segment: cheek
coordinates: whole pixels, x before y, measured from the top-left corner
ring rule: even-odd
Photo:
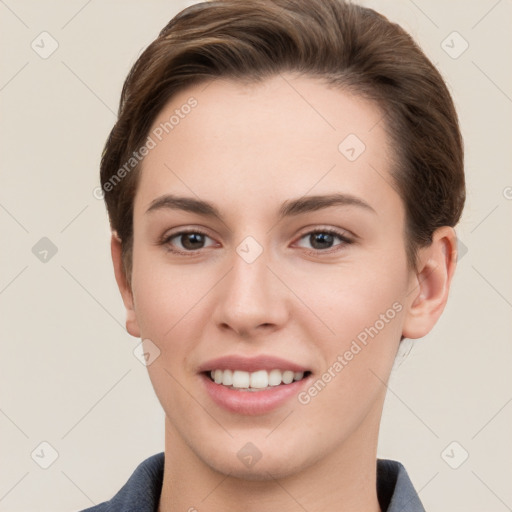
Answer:
[[[326,437],[325,423],[332,424],[332,436],[336,436],[336,428],[348,433],[353,431],[374,408],[378,408],[386,388],[384,384],[388,379],[399,344],[404,313],[402,284],[384,272],[379,279],[374,275],[364,274],[347,276],[343,286],[338,286],[333,293],[322,295],[322,286],[329,282],[316,281],[309,283],[311,296],[317,295],[318,312],[324,322],[334,331],[334,335],[327,334],[317,339],[317,348],[322,354],[323,367],[311,384],[297,399],[304,407],[305,420],[309,421],[308,430]],[[374,410],[375,418],[380,414],[380,410]],[[325,422],[317,422],[317,418],[323,418]]]
[[[189,354],[195,350],[200,341],[201,330],[197,327],[202,323],[198,315],[204,315],[204,307],[201,299],[212,286],[205,275],[192,270],[193,266],[182,268],[155,261],[150,254],[140,254],[133,273],[133,285],[136,315],[142,338],[151,340],[159,349],[159,356],[147,368],[150,379],[160,402],[166,411],[181,410],[187,405],[182,402],[188,397],[183,395],[180,383],[183,383]]]
[[[367,329],[373,326],[387,335],[394,336],[400,329],[402,318],[401,312],[405,309],[404,302],[407,289],[407,276],[405,264],[398,257],[395,263],[379,261],[362,263],[357,265],[351,264],[318,268],[313,273],[302,272],[294,277],[290,273],[288,279],[294,283],[294,289],[299,297],[303,297],[312,314],[307,317],[321,326],[319,319],[325,328],[318,331],[325,334],[322,339],[338,349]],[[336,342],[333,345],[329,340]]]
[[[354,289],[343,294],[340,299],[340,309],[338,313],[336,326],[342,337],[342,341],[357,339],[364,343],[365,339],[371,335],[387,339],[393,339],[401,327],[402,312],[404,308],[403,303],[403,288],[387,276],[381,276],[381,278],[361,279],[354,285]]]
[[[181,330],[201,310],[200,301],[214,285],[215,279],[207,269],[199,270],[197,266],[191,265],[180,266],[167,264],[160,258],[156,259],[147,250],[135,255],[132,281],[135,300],[135,309],[142,336],[161,341],[172,338],[173,334]]]
[[[378,258],[336,269],[315,273],[315,278],[305,276],[298,294],[307,298],[315,314],[329,330],[325,328],[311,315],[302,325],[310,331],[311,340],[315,340],[316,348],[322,355],[322,368],[313,387],[309,388],[301,398],[301,403],[315,402],[312,406],[316,414],[325,414],[325,410],[332,410],[332,403],[336,404],[338,418],[349,418],[353,416],[356,423],[368,412],[368,408],[385,390],[382,381],[386,381],[391,370],[400,340],[405,310],[404,300],[407,292],[407,274],[405,260],[395,254],[394,258]],[[318,333],[324,333],[319,338]]]

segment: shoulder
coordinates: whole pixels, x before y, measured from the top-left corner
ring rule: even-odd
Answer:
[[[110,500],[81,511],[83,512],[156,512],[162,488],[164,463],[164,453],[159,453],[143,461],[135,470],[131,477],[116,495]],[[404,466],[398,461],[382,459],[377,459],[377,490],[379,502],[383,512],[399,512],[405,510],[409,512],[425,512],[418,495],[410,479]]]
[[[164,453],[160,453],[150,457],[142,462],[135,470],[127,482],[111,500],[99,504],[81,511],[83,512],[153,512],[157,510],[159,500],[163,481],[164,457]]]
[[[409,512],[425,512],[424,508],[404,466],[398,461],[383,459],[377,459],[377,490],[379,502],[383,512],[397,512],[406,510]]]

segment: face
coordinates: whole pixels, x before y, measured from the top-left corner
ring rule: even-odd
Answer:
[[[187,89],[172,99],[156,120],[150,133],[156,144],[145,158],[134,206],[134,234],[132,279],[133,311],[128,326],[131,333],[144,339],[149,352],[159,356],[148,366],[150,378],[166,415],[166,435],[175,448],[210,469],[246,478],[261,479],[296,474],[343,453],[354,456],[364,443],[375,444],[387,380],[399,343],[410,302],[409,292],[414,275],[408,268],[405,249],[403,201],[391,185],[392,153],[378,107],[362,99],[311,78],[286,75],[250,85],[220,80]],[[160,127],[174,115],[180,118],[165,134]]]

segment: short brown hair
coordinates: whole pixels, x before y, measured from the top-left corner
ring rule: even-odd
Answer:
[[[137,148],[143,144],[156,117],[173,95],[191,85],[219,77],[257,81],[288,71],[322,79],[375,102],[383,112],[385,125],[396,150],[396,161],[392,173],[395,187],[404,202],[406,215],[405,237],[409,265],[415,265],[417,248],[431,244],[433,231],[442,226],[454,226],[459,220],[465,200],[465,185],[463,163],[463,143],[453,102],[441,75],[408,34],[399,26],[373,10],[339,0],[219,0],[193,5],[173,18],[137,60],[125,81],[121,95],[118,119],[107,140],[101,160],[101,183],[112,229],[122,240],[123,267],[129,282],[131,277],[133,238],[133,207],[140,169],[139,163],[112,186],[112,180]]]

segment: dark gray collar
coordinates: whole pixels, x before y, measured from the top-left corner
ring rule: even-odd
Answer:
[[[377,459],[377,493],[379,502],[382,512],[425,512],[417,493],[414,488],[405,468],[401,463],[393,460],[381,459]]]
[[[164,453],[159,453],[143,461],[136,469],[128,481],[111,500],[87,509],[81,512],[157,512],[163,479],[164,461]],[[408,475],[403,465],[397,461],[382,459],[377,459],[377,492],[380,506],[383,512],[425,512],[423,507]]]

